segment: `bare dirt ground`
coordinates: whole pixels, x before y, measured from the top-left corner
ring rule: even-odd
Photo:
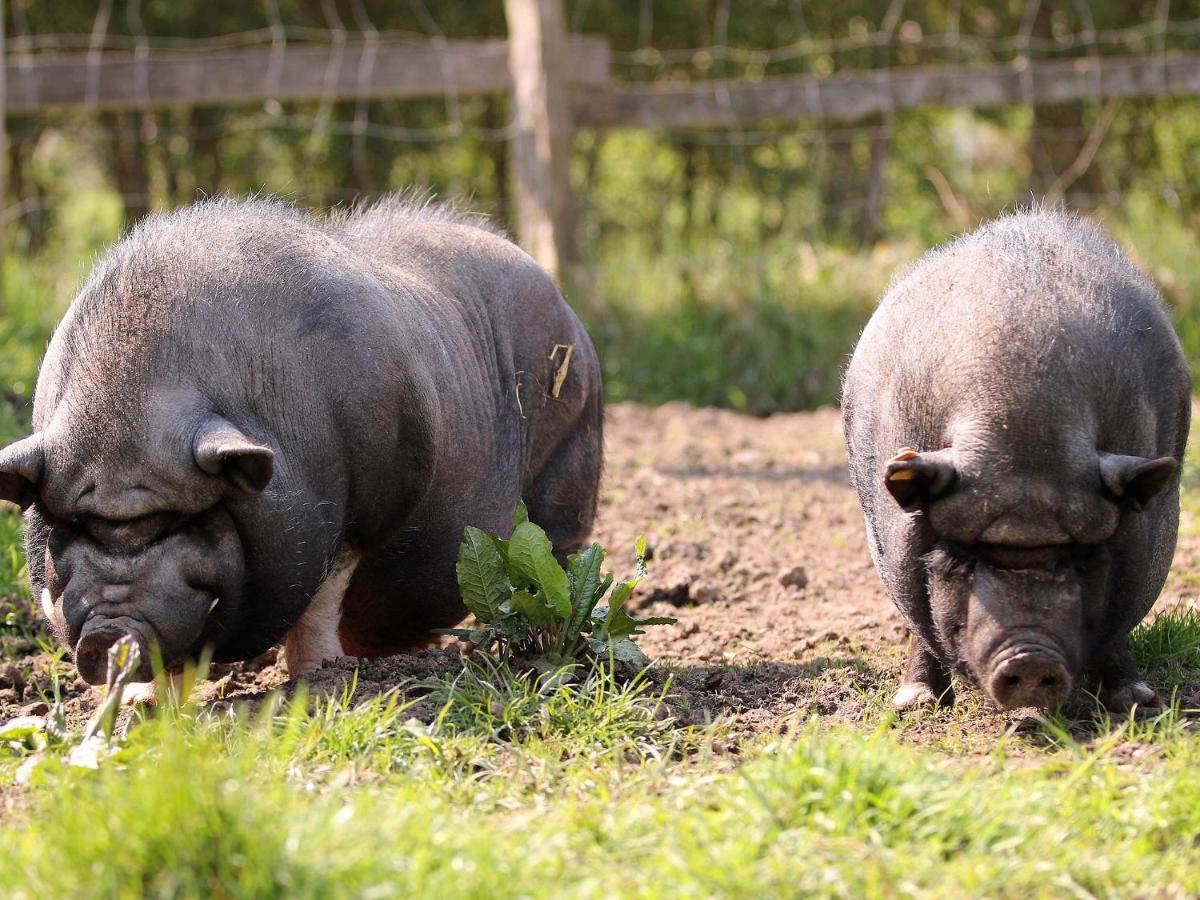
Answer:
[[[731,412],[672,404],[656,408],[620,403],[608,408],[606,469],[594,539],[610,549],[609,563],[619,576],[633,573],[633,541],[644,532],[650,547],[650,573],[635,604],[642,614],[677,616],[677,626],[652,628],[639,642],[656,663],[652,678],[661,684],[670,678],[676,713],[685,722],[725,721],[734,740],[781,730],[811,714],[850,722],[877,718],[897,679],[907,639],[898,615],[884,593],[868,557],[859,509],[849,484],[836,409],[758,419]],[[462,665],[454,647],[435,647],[417,654],[371,661],[332,660],[310,680],[317,690],[338,689],[357,671],[359,694],[377,693],[405,680],[454,671]],[[904,733],[919,741],[940,733],[951,722],[986,741],[1004,733],[1019,733],[1028,720],[1019,713],[997,714],[969,688],[960,690],[959,712],[933,712],[906,723]],[[253,698],[286,683],[286,675],[273,653],[250,663],[216,669],[203,694],[210,699]],[[33,655],[11,671],[0,671],[0,721],[16,714],[42,711],[38,694],[47,690],[49,659]],[[1195,573],[1200,571],[1200,540],[1185,528],[1159,609],[1195,592]],[[75,679],[72,666],[60,665],[69,716],[84,717],[94,706],[98,693]],[[1180,700],[1200,707],[1199,692]]]

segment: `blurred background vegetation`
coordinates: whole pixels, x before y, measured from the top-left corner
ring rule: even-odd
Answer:
[[[1168,296],[1189,356],[1200,361],[1200,326],[1190,306],[1199,295],[1200,98],[1004,107],[986,111],[918,109],[851,123],[805,120],[744,130],[582,131],[575,136],[573,178],[581,262],[564,287],[593,333],[605,364],[609,399],[724,405],[758,414],[833,403],[852,342],[893,273],[927,247],[1059,185],[1067,205],[1096,216],[1128,247]],[[38,361],[53,327],[98,253],[140,216],[216,193],[272,192],[306,206],[324,207],[399,189],[426,189],[510,225],[505,96],[169,109],[146,113],[76,113],[9,118],[6,307],[0,322],[0,438],[24,429]],[[631,82],[829,73],[858,69],[1012,61],[1017,55],[1058,57],[1200,49],[1200,0],[1072,0],[1038,3],[750,0],[569,0],[568,27],[609,38],[617,77]],[[241,4],[193,0],[117,1],[105,25],[108,39],[144,35],[185,42],[277,27],[298,36],[343,27],[450,37],[504,36],[502,1],[426,3],[422,0],[271,0]],[[9,0],[6,26],[11,48],[85,49],[98,21],[95,0]],[[1085,171],[1065,186],[1061,176],[1084,154],[1089,136],[1100,142]]]

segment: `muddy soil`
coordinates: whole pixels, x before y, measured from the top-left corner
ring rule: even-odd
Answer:
[[[677,616],[678,625],[651,629],[639,642],[656,663],[653,676],[659,684],[669,678],[676,712],[684,722],[724,721],[734,739],[779,731],[813,715],[851,721],[876,716],[897,680],[907,640],[900,618],[884,594],[867,553],[860,514],[848,480],[837,411],[823,410],[758,419],[731,412],[671,404],[656,408],[619,404],[609,407],[606,429],[607,459],[595,539],[610,549],[609,562],[619,576],[633,572],[633,543],[640,533],[648,537],[650,574],[634,604],[642,614]],[[33,654],[0,671],[0,722],[14,715],[41,712],[56,669],[70,718],[86,718],[99,693],[76,679],[72,665]],[[454,646],[436,646],[415,654],[360,662],[345,658],[330,662],[310,679],[314,691],[341,690],[357,671],[357,695],[377,693],[402,682],[457,671],[462,663]],[[254,699],[288,682],[274,651],[250,663],[216,668],[202,695],[208,700]],[[1185,528],[1159,609],[1195,594],[1195,573],[1200,571],[1200,539]],[[970,726],[983,738],[1021,731],[1025,717],[994,712],[968,687],[959,689],[960,702],[979,709]],[[905,728],[916,740],[938,733],[953,713],[937,713]],[[1180,697],[1185,706],[1200,707],[1200,688]],[[415,715],[434,714],[417,706]]]

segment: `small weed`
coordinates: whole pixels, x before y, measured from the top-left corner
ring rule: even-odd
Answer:
[[[459,552],[457,567],[459,586],[467,609],[474,615],[478,627],[470,629],[450,629],[445,632],[470,642],[504,661],[522,660],[544,673],[581,663],[593,669],[606,660],[628,671],[642,671],[649,662],[633,640],[643,625],[675,624],[674,617],[633,618],[623,609],[645,574],[646,539],[637,539],[637,576],[613,586],[613,574],[600,574],[606,552],[598,543],[569,558],[566,570],[554,558],[552,546],[544,530],[529,520],[524,502],[518,502],[513,535],[508,541],[467,526]],[[607,606],[598,605],[612,587]]]

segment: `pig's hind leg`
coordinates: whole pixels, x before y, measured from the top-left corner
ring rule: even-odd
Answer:
[[[556,557],[562,562],[570,554],[579,550],[590,533],[595,516],[601,467],[602,445],[602,416],[599,399],[595,398],[587,407],[541,469],[526,485],[522,493],[531,520],[545,530],[552,543]]]
[[[458,591],[455,563],[462,532],[462,523],[448,524],[423,523],[422,528],[399,535],[392,544],[361,560],[343,597],[339,636],[347,655],[366,657],[386,656],[421,648],[437,637],[432,630],[453,626],[465,618],[466,612]]]

